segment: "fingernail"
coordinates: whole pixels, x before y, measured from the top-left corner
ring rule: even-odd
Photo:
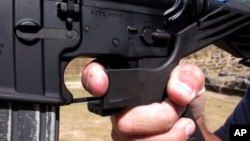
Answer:
[[[176,84],[178,89],[180,93],[185,94],[191,95],[190,96],[192,100],[195,96],[195,93],[193,89],[187,84],[183,82],[179,81],[178,80],[177,84]]]
[[[189,138],[192,134],[193,133],[193,129],[191,128],[193,128],[191,124],[189,123],[187,123],[185,128],[186,134]]]
[[[204,87],[198,92],[197,96],[199,96],[206,91],[206,88]]]
[[[201,87],[200,84],[202,81],[203,75],[202,77],[202,72],[200,72],[200,69],[196,67],[188,65],[186,65],[179,70],[178,75],[178,81],[180,81],[180,86],[182,86],[181,89],[188,94],[189,94],[190,98],[194,98],[196,94],[198,94],[199,91]]]

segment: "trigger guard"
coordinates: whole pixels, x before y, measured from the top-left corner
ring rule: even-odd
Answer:
[[[130,68],[130,66],[127,61],[124,61],[126,60],[120,57],[112,57],[108,56],[110,57],[100,57],[93,61],[99,63],[104,66],[105,69],[119,69]]]

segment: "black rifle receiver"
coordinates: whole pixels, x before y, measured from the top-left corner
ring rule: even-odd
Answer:
[[[214,44],[237,57],[241,57],[244,65],[250,65],[250,8],[247,1],[227,0],[116,0],[2,0],[0,6],[0,99],[4,101],[51,105],[62,105],[74,102],[71,94],[67,89],[64,83],[64,71],[68,63],[77,56],[94,57],[100,59],[107,67],[106,71],[109,78],[109,88],[106,95],[88,103],[89,110],[100,115],[113,115],[135,106],[159,102],[164,98],[165,87],[170,73],[182,58],[203,48],[210,44]],[[201,135],[198,140],[203,140]]]

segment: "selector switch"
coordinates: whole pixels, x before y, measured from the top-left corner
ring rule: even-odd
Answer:
[[[150,44],[150,45],[154,43],[154,41],[152,37],[153,31],[152,29],[145,29],[142,34],[141,36],[142,40],[148,44]]]
[[[163,32],[153,32],[152,35],[153,39],[160,40],[169,40],[171,37],[171,35],[167,33]]]
[[[171,35],[170,34],[160,30],[156,30],[155,33],[152,29],[148,28],[146,29],[144,29],[143,33],[141,35],[141,39],[146,43],[150,45],[155,44],[153,43],[166,42],[171,38]]]

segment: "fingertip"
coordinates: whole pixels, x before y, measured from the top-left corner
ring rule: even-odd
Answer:
[[[195,125],[194,121],[188,118],[180,118],[178,122],[174,125],[172,131],[171,131],[173,134],[177,132],[178,131],[182,130],[186,132],[182,133],[179,134],[183,134],[179,136],[184,136],[182,137],[187,139],[192,136],[196,128]]]
[[[166,132],[163,132],[159,134],[149,134],[137,136],[131,136],[133,137],[129,140],[135,140],[152,141],[172,141],[181,141],[188,140],[193,134],[196,128],[194,123],[191,119],[187,118],[180,118],[172,128]]]
[[[100,64],[96,62],[92,62],[85,67],[82,72],[82,81],[83,87],[93,95],[93,96],[100,97],[104,95],[108,89],[108,77],[105,72],[104,69],[104,67]]]
[[[194,132],[196,128],[194,122],[192,120],[188,119],[189,121],[188,120],[186,124],[185,125],[185,130],[187,138],[189,138],[191,135],[192,137],[192,135]]]
[[[180,118],[176,123],[166,135],[168,140],[176,140],[180,141],[189,139],[189,138],[194,135],[193,134],[196,128],[195,125],[194,121],[188,118]]]

